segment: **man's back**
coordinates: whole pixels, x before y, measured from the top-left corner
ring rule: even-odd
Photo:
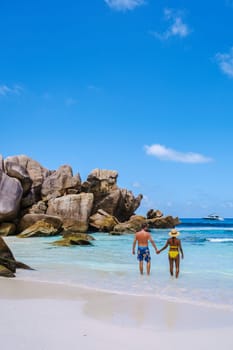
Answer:
[[[147,247],[148,245],[148,241],[150,238],[150,233],[146,232],[148,231],[142,230],[136,233],[136,240],[138,241],[138,245],[142,247]]]
[[[134,241],[133,240],[132,254],[135,254],[135,251],[136,243],[138,243],[138,249],[137,258],[139,262],[139,269],[141,274],[143,274],[143,261],[146,261],[147,265],[147,275],[151,274],[150,273],[151,261],[150,251],[148,246],[149,240],[157,253],[157,248],[152,238],[150,233],[147,231],[146,232],[147,226],[148,225],[144,224],[143,223],[141,230],[135,234]]]

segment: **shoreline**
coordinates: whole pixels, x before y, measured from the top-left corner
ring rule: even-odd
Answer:
[[[64,288],[68,288],[78,290],[83,290],[91,292],[95,292],[99,293],[116,295],[128,297],[150,298],[163,302],[182,304],[186,304],[192,307],[201,307],[219,310],[222,311],[233,312],[233,305],[225,304],[221,304],[219,303],[201,300],[194,300],[188,299],[184,297],[180,297],[168,295],[158,295],[158,293],[153,294],[152,292],[143,292],[143,284],[142,287],[142,293],[138,293],[136,292],[119,290],[109,289],[91,286],[90,285],[78,284],[74,282],[63,281],[55,280],[57,279],[51,280],[36,278],[30,278],[23,276],[17,276],[14,280],[20,281],[23,283],[41,284],[43,285],[60,286]],[[1,290],[0,292],[0,299],[1,297]],[[140,280],[137,281],[140,283]]]
[[[50,246],[51,239],[42,237],[23,240],[13,237],[9,237],[9,244],[18,260],[23,261],[34,268],[34,271],[18,270],[16,277],[36,281],[61,283],[88,288],[94,288],[104,292],[135,295],[140,296],[146,295],[156,297],[165,301],[173,301],[177,303],[213,307],[217,309],[233,310],[232,293],[233,284],[231,264],[232,253],[230,244],[209,242],[209,237],[232,237],[227,233],[215,233],[211,231],[204,236],[202,232],[192,233],[186,232],[183,236],[184,240],[185,260],[181,262],[181,271],[179,280],[170,277],[166,253],[153,256],[151,275],[149,279],[139,275],[136,257],[131,254],[132,236],[128,235],[121,237],[110,237],[104,233],[96,234],[95,247],[75,247],[68,249]],[[153,236],[159,247],[166,241],[167,235],[159,231]],[[212,255],[219,257],[212,262]],[[119,262],[122,255],[123,261]]]
[[[12,300],[16,301],[23,300],[55,300],[76,302],[77,301],[85,304],[84,311],[93,318],[97,316],[101,319],[110,318],[111,315],[105,315],[107,306],[111,307],[113,319],[115,313],[127,314],[129,324],[134,322],[137,317],[134,311],[134,306],[139,306],[144,313],[144,319],[140,317],[142,325],[146,327],[149,319],[157,320],[156,318],[162,319],[156,316],[159,312],[160,317],[168,309],[172,310],[173,314],[173,328],[178,329],[182,327],[189,328],[197,328],[223,326],[233,325],[233,311],[228,309],[215,307],[208,304],[204,304],[184,302],[175,300],[171,301],[161,297],[155,296],[138,295],[108,291],[87,287],[55,282],[49,282],[19,279],[10,279],[0,278],[0,302],[7,300]],[[98,305],[103,299],[105,302],[105,308],[98,310],[94,303]],[[186,313],[192,314],[192,322],[184,318]],[[171,323],[164,321],[163,327],[166,328],[166,324]],[[210,314],[217,315],[211,319]],[[198,315],[202,315],[202,317],[194,318]],[[207,314],[208,318],[204,318]]]
[[[110,293],[61,284],[0,278],[0,304],[3,321],[0,328],[0,336],[5,349],[10,350],[17,349],[28,350],[32,348],[36,350],[62,350],[69,346],[84,346],[85,350],[101,348],[105,350],[110,346],[112,350],[116,350],[120,347],[127,349],[140,349],[144,346],[150,346],[156,342],[163,342],[163,350],[170,350],[171,340],[179,344],[179,349],[206,349],[210,347],[217,350],[220,340],[224,350],[230,350],[233,346],[232,332],[233,328],[233,313],[225,310],[219,310],[202,306],[197,306],[166,301],[153,297],[144,297]]]

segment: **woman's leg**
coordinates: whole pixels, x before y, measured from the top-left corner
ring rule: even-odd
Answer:
[[[169,256],[169,260],[170,272],[171,276],[173,276],[173,265],[174,259],[171,259]]]
[[[179,274],[180,259],[180,256],[178,255],[175,260],[176,270],[176,278],[178,278]]]

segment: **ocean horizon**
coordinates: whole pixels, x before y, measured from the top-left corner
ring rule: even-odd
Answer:
[[[184,260],[181,259],[180,270],[180,277],[176,279],[169,276],[167,250],[156,256],[152,246],[150,246],[152,259],[151,276],[139,275],[138,264],[136,255],[132,255],[133,234],[125,234],[121,236],[112,236],[107,233],[100,232],[90,233],[95,239],[92,246],[83,246],[61,247],[53,246],[52,242],[56,241],[58,237],[19,238],[15,236],[3,237],[12,250],[16,259],[24,262],[32,267],[35,271],[17,270],[17,279],[51,282],[71,285],[122,294],[149,296],[154,296],[171,301],[184,302],[233,310],[232,292],[233,288],[233,271],[232,267],[233,251],[233,217],[222,221],[208,223],[204,220],[199,218],[181,218],[181,224],[176,227],[180,232],[180,237],[184,252]],[[159,250],[167,242],[169,229],[151,229],[152,236]]]

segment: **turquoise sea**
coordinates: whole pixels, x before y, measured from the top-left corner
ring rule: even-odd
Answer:
[[[181,260],[181,270],[179,279],[171,278],[168,269],[167,250],[156,256],[151,246],[152,264],[151,273],[149,277],[145,275],[139,276],[137,257],[131,254],[134,235],[130,234],[119,236],[111,236],[106,233],[92,233],[95,240],[93,246],[54,247],[50,244],[59,237],[45,238],[32,238],[22,239],[15,237],[5,237],[6,242],[12,250],[16,259],[30,265],[36,271],[17,270],[17,278],[29,280],[50,281],[93,288],[100,290],[137,295],[153,295],[164,299],[197,304],[202,304],[233,310],[233,219],[226,219],[222,221],[211,222],[200,219],[181,219],[182,224],[176,227],[179,230],[184,252],[184,260]],[[168,237],[169,229],[153,229],[151,233],[158,247],[161,248],[165,243]]]

